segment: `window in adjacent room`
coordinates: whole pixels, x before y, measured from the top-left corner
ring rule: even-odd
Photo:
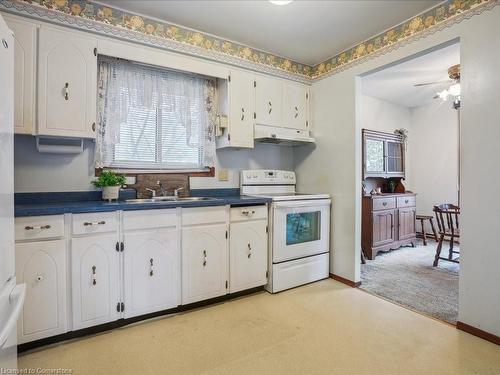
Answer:
[[[215,80],[207,77],[144,65],[124,60],[99,56],[98,75],[98,132],[96,142],[96,168],[109,168],[121,170],[162,171],[168,170],[185,171],[205,170],[214,165],[215,142],[214,127],[216,116],[216,89]]]

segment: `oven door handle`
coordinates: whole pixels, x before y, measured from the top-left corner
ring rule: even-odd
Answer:
[[[311,199],[313,200],[282,201],[284,202],[277,201],[279,202],[273,202],[273,206],[276,208],[291,208],[306,207],[329,206],[331,205],[331,200],[329,199],[316,199],[318,200]]]

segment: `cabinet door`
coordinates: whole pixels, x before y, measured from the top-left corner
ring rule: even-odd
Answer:
[[[284,86],[284,101],[283,126],[285,127],[302,130],[307,130],[308,126],[307,117],[307,112],[308,90],[307,86],[295,83],[287,82]]]
[[[153,231],[124,233],[124,276],[125,318],[176,307],[180,304],[180,250],[178,244],[178,231],[174,229],[160,229]]]
[[[64,240],[48,241],[16,244],[16,273],[19,283],[26,283],[26,297],[21,318],[18,325],[18,343],[24,343],[64,333],[67,331],[66,288],[66,248]]]
[[[386,144],[387,156],[386,154],[387,162],[387,173],[391,176],[398,176],[400,175],[404,176],[404,146],[402,142],[387,141]]]
[[[96,105],[97,59],[93,51],[97,45],[96,39],[85,35],[42,26],[39,35],[39,60],[38,115],[38,134],[43,135],[90,138],[95,137]]]
[[[33,134],[35,119],[35,79],[36,75],[35,71],[36,53],[36,34],[37,28],[36,24],[14,18],[6,17],[6,21],[9,27],[14,33],[14,131],[17,134]]]
[[[283,87],[283,83],[281,80],[268,77],[258,76],[255,78],[256,106],[256,119],[255,123],[263,125],[278,126],[282,126],[282,107]]]
[[[72,239],[72,274],[73,326],[75,330],[112,321],[118,319],[117,304],[119,300],[119,254],[116,250],[117,234],[97,236],[91,236]]]
[[[373,212],[373,247],[385,245],[395,241],[395,233],[394,229],[395,221],[395,214],[394,210],[389,210],[385,211],[377,211]]]
[[[255,103],[254,76],[248,73],[240,71],[231,71],[229,86],[229,117],[228,121],[229,131],[229,142],[230,146],[235,147],[254,148],[254,119]]]
[[[268,282],[266,277],[267,267],[267,247],[266,220],[260,220],[260,221],[232,223],[230,234],[230,291],[231,293],[264,285]]]
[[[399,232],[398,236],[399,240],[411,239],[416,237],[416,208],[401,208],[398,215],[399,227]]]
[[[228,265],[229,261],[226,234],[226,225],[223,224],[219,225],[209,225],[205,226],[182,228],[182,303],[183,305],[223,295],[227,293],[228,280]]]
[[[364,175],[375,176],[385,176],[385,159],[386,149],[385,151],[386,144],[384,140],[375,138],[370,138],[366,137],[364,140]]]

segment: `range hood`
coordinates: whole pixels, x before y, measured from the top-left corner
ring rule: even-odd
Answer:
[[[293,129],[261,125],[256,124],[254,128],[254,136],[255,142],[276,144],[288,146],[295,146],[313,143],[315,143],[315,139],[309,136],[309,130],[297,130]]]

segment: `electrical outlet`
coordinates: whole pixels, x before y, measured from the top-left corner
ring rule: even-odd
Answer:
[[[218,177],[219,181],[227,181],[229,180],[228,171],[227,169],[219,169],[218,173]]]

